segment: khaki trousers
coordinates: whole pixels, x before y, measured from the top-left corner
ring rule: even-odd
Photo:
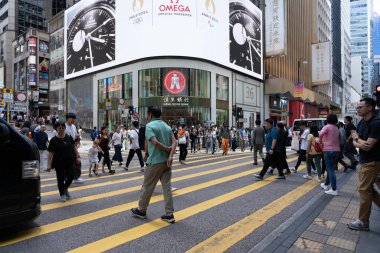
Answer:
[[[152,195],[155,188],[159,180],[161,181],[163,192],[165,205],[165,209],[166,215],[170,215],[174,212],[171,185],[171,181],[172,171],[170,167],[168,167],[166,162],[162,163],[150,165],[146,168],[144,174],[144,179],[142,192],[140,196],[139,203],[139,211],[146,212],[148,206]]]
[[[380,171],[380,161],[375,161],[377,162],[372,162],[361,164],[359,175],[359,191],[360,199],[359,220],[366,224],[369,224],[369,220],[371,212],[372,201],[380,208],[380,195],[374,190],[373,186],[376,181]]]

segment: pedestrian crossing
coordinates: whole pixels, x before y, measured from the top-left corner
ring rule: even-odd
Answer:
[[[184,236],[184,242],[179,245],[173,242],[171,252],[223,252],[237,245],[268,222],[275,219],[284,210],[291,207],[305,196],[317,190],[318,183],[314,180],[305,181],[302,177],[305,164],[298,169],[302,173],[290,175],[287,180],[277,182],[272,175],[261,181],[255,181],[251,175],[260,171],[262,166],[252,166],[252,153],[248,152],[242,153],[238,152],[227,156],[189,154],[187,165],[174,164],[172,185],[180,188],[173,193],[176,222],[173,226],[158,219],[163,210],[161,188],[158,187],[150,202],[147,221],[136,220],[130,216],[130,209],[137,206],[143,176],[139,171],[124,172],[97,178],[86,178],[85,184],[69,188],[73,199],[66,202],[58,202],[58,191],[51,181],[55,179],[53,174],[45,176],[42,186],[42,215],[36,222],[11,233],[0,232],[0,252],[22,252],[28,248],[28,252],[51,252],[53,245],[63,245],[57,252],[102,252],[110,250],[117,252],[135,251],[142,252],[167,252],[167,244],[157,248],[133,249],[137,241],[154,244],[157,238],[174,240],[177,235]],[[208,223],[213,224],[213,219],[218,220],[225,215],[225,209],[232,206],[253,206],[252,212],[234,217],[215,226],[209,226],[204,237],[192,233],[188,226],[190,221],[191,227],[197,224],[194,219],[203,216],[202,226]],[[287,160],[290,164],[298,158],[292,153]],[[287,191],[285,194],[274,193],[278,187]],[[241,200],[248,197],[254,199],[251,203]],[[175,234],[170,233],[171,229],[177,230]],[[198,239],[191,240],[192,235]],[[204,217],[209,214],[210,220]],[[264,195],[260,199],[256,195]],[[87,234],[94,234],[91,238]]]

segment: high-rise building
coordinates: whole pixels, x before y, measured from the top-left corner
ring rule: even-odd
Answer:
[[[52,16],[51,5],[52,1],[30,0],[17,0],[13,1],[3,0],[0,3],[0,71],[4,73],[1,78],[0,83],[3,83],[7,87],[13,87],[14,83],[12,70],[13,54],[13,48],[7,45],[11,45],[14,40],[25,33],[30,28],[38,30],[47,31],[47,20]]]
[[[375,12],[374,12],[372,20],[373,24],[373,55],[376,56],[380,56],[380,14]]]
[[[348,101],[351,101],[351,61],[350,38],[350,0],[341,0],[341,49],[342,69],[343,91],[343,96],[342,115],[345,115],[347,110],[347,105]]]
[[[361,56],[363,63],[363,70],[362,95],[371,94],[372,79],[373,73],[373,62],[372,39],[372,28],[371,24],[372,8],[373,0],[351,0],[351,18],[350,22],[351,26],[351,56]]]
[[[285,39],[287,50],[285,54],[265,59],[265,66],[266,77],[265,84],[265,91],[266,107],[265,112],[270,112],[264,117],[271,117],[278,120],[286,120],[291,126],[294,119],[301,118],[307,118],[324,116],[328,113],[331,102],[331,77],[318,84],[313,83],[312,77],[313,73],[313,66],[312,45],[322,42],[331,43],[331,2],[325,0],[311,1],[287,0],[286,16],[289,18],[285,21],[287,34]],[[328,70],[331,70],[330,54],[326,54],[324,60],[328,66]],[[283,112],[279,115],[278,110],[283,109],[283,103],[288,107],[289,114]],[[296,92],[295,83],[301,83],[301,92]]]
[[[332,99],[335,105],[339,107],[343,106],[343,90],[342,67],[342,21],[341,0],[336,0],[331,2],[331,8],[332,40]]]

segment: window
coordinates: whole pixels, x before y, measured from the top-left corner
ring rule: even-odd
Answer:
[[[228,77],[227,77],[220,75],[217,74],[216,77],[216,99],[221,100],[228,101],[229,97],[229,81]]]

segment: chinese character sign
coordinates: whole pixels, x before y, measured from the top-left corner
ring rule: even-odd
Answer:
[[[286,54],[286,33],[285,10],[285,0],[266,0],[265,5],[266,16],[265,14],[266,26],[266,57]]]

